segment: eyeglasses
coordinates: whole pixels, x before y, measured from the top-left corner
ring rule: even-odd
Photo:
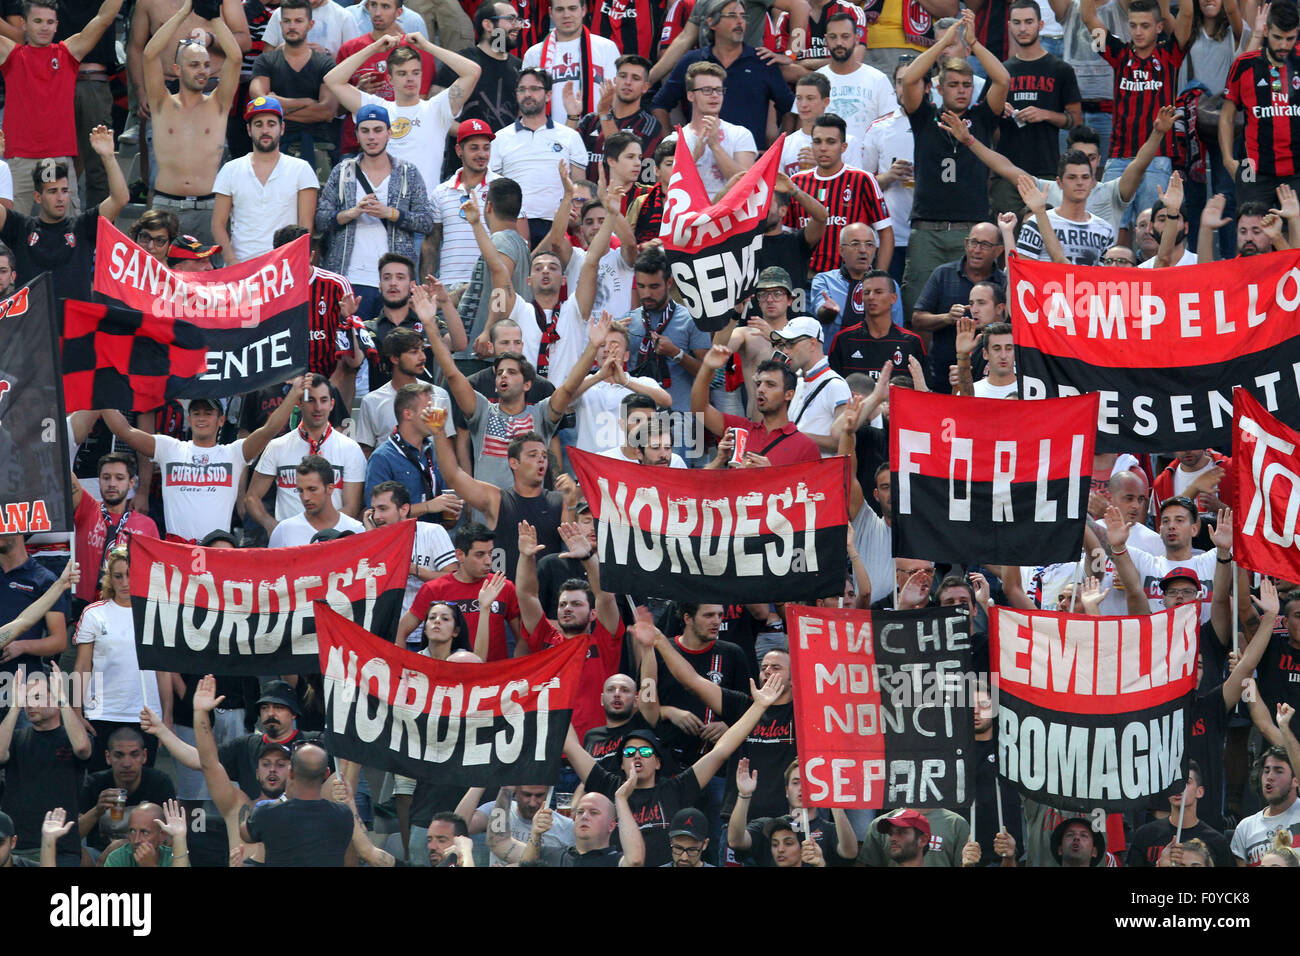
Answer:
[[[1000,243],[981,240],[970,238],[966,238],[965,245],[969,248],[973,248],[985,251],[991,250],[999,245]]]
[[[1184,587],[1186,588],[1169,588],[1164,591],[1164,594],[1176,598],[1194,598],[1200,594],[1200,588]]]
[[[761,300],[774,300],[790,294],[784,289],[765,289],[757,293],[757,297]]]
[[[645,758],[656,756],[656,750],[651,746],[646,745],[637,747],[633,746],[625,747],[622,752],[623,757],[628,758],[632,758],[638,756]]]
[[[845,248],[855,250],[860,249],[875,248],[875,243],[867,240],[855,240],[844,243]]]
[[[702,852],[703,846],[691,847],[685,847],[673,842],[670,846],[670,851],[676,855],[681,855],[689,857],[696,857]]]
[[[692,90],[696,93],[708,95],[725,95],[726,90],[725,86],[713,87],[697,87]]]
[[[516,23],[520,21],[520,19],[517,15],[511,14],[513,15],[504,15],[494,16],[487,18],[497,22]]]
[[[811,336],[804,336],[791,340],[781,337],[779,333],[773,331],[769,338],[773,345],[784,344],[787,348],[804,341],[808,340]]]
[[[1118,266],[1131,267],[1137,265],[1134,260],[1123,257],[1102,257],[1101,264],[1107,266]]]
[[[135,240],[140,246],[159,246],[168,245],[171,240],[166,236],[157,236],[144,233],[140,233]]]

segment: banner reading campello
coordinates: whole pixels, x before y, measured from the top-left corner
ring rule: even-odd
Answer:
[[[1101,617],[990,607],[990,656],[995,672],[999,774],[1029,798],[1060,809],[1087,811],[1095,807],[1118,811],[1148,807],[1150,799],[1184,778],[1192,701],[1196,683],[1200,603],[1194,602],[1145,617]]]
[[[1230,443],[1234,386],[1246,389],[1286,423],[1300,428],[1300,264],[1300,249],[1237,260],[1165,269],[1079,267],[1011,258],[1008,291],[1021,396],[1030,399],[1099,392],[1098,452],[1166,452],[1171,449],[1225,447]]]
[[[304,547],[272,549],[216,549],[131,536],[131,595],[139,666],[144,669],[240,676],[316,673],[318,665],[315,608],[321,599],[369,631],[385,635],[394,633],[406,587],[415,530],[413,519],[360,534]]]
[[[1235,392],[1235,409],[1232,446],[1236,489],[1233,554],[1242,567],[1289,581],[1300,579],[1300,434],[1284,425],[1242,389]]]
[[[181,398],[225,397],[280,384],[307,369],[311,272],[308,236],[245,262],[208,272],[177,272],[167,267],[101,217],[99,221],[94,287],[96,299],[152,315],[181,319],[203,329],[208,348],[206,371],[189,381],[180,393]]]
[[[818,462],[744,470],[742,485],[734,472],[692,469],[649,468],[571,449],[570,460],[596,520],[602,587],[610,592],[693,601],[705,598],[726,604],[806,601],[843,592],[847,558],[847,459],[835,456]]]

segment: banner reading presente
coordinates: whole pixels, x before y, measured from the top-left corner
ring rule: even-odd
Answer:
[[[1145,617],[1100,617],[990,607],[990,653],[995,671],[999,774],[1033,800],[1062,809],[1088,811],[1097,806],[1116,812],[1149,807],[1152,796],[1161,795],[1185,776],[1187,736],[1196,681],[1200,603],[1194,602]]]
[[[941,395],[894,387],[890,392],[890,431],[893,555],[941,561],[1041,565],[1076,559],[1081,551],[1091,475],[1098,400],[1096,395],[1026,402]]]
[[[1300,305],[1300,251],[1293,250],[1209,264],[1162,269],[1083,267],[1011,258],[1008,293],[1021,395],[1030,399],[1099,392],[1097,451],[1135,453],[1229,446],[1234,386],[1244,387],[1287,423],[1300,428],[1300,327],[1295,318]]]
[[[974,700],[978,677],[972,673],[970,618],[957,607],[888,612],[790,606],[786,608],[795,709],[796,736],[805,806],[846,808],[963,807],[970,803],[974,792]]]
[[[390,636],[395,630],[407,582],[414,537],[414,520],[304,547],[269,549],[216,549],[131,536],[131,590],[138,662],[142,669],[247,676],[317,673],[318,663],[314,602],[322,600],[374,633]]]
[[[552,784],[555,780],[589,642],[585,637],[568,640],[557,647],[521,658],[483,664],[442,662],[400,648],[369,633],[323,605],[318,605],[319,666],[324,678],[324,702],[331,754],[372,767],[461,788]]]
[[[806,601],[843,592],[847,570],[847,459],[838,456],[813,463],[750,469],[742,471],[652,468],[570,449],[570,460],[596,520],[602,587],[610,592],[693,601],[707,599],[725,604]]]

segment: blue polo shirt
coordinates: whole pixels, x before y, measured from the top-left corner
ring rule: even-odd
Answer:
[[[738,58],[727,69],[726,91],[720,113],[721,120],[747,128],[752,133],[761,153],[767,141],[768,102],[775,104],[778,124],[793,109],[794,94],[778,68],[759,59],[753,47],[745,44]],[[666,78],[651,107],[671,112],[674,107],[685,100],[687,71],[692,64],[702,61],[719,63],[710,45],[686,53]]]
[[[373,489],[376,485],[389,480],[398,481],[408,489],[412,504],[427,500],[421,476],[420,469],[398,445],[393,432],[376,446],[367,463],[364,491],[364,501],[368,504]],[[428,442],[424,451],[426,456],[431,457],[434,496],[443,489],[443,481],[436,465],[432,442]]]
[[[9,623],[39,598],[57,580],[56,576],[30,556],[25,563],[7,573],[0,567],[0,624]],[[31,655],[23,655],[0,665],[0,672],[13,673],[21,665],[30,673],[41,666],[41,658]],[[18,640],[37,640],[49,635],[43,619],[23,634],[18,636]],[[63,614],[66,620],[71,614],[66,590],[50,610]]]

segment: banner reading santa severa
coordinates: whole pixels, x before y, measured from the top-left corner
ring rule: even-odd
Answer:
[[[691,601],[707,598],[725,604],[806,601],[843,592],[847,570],[847,459],[835,456],[815,463],[748,469],[742,471],[650,468],[572,449],[569,457],[596,521],[602,587],[609,592]]]
[[[303,547],[241,550],[209,548],[131,536],[131,594],[138,660],[142,669],[243,676],[317,673],[318,661],[315,609],[321,599],[370,631],[387,636],[395,631],[408,578],[415,528],[414,519],[367,532]]]
[[[1042,565],[1077,559],[1081,550],[1092,469],[1098,400],[1096,395],[1022,402],[943,395],[893,387],[890,392],[890,425],[893,555],[942,561]]]
[[[1242,567],[1289,581],[1300,580],[1300,434],[1284,425],[1243,389],[1234,394],[1233,458],[1236,490],[1233,555]]]
[[[482,664],[442,662],[401,649],[371,634],[319,603],[316,611],[327,730],[332,754],[369,766],[460,788],[552,784],[556,777],[589,642],[585,637],[569,640],[554,648],[521,658]]]
[[[796,737],[805,806],[846,808],[965,807],[972,801],[975,781],[974,707],[979,675],[973,675],[969,616],[955,607],[893,612],[877,612],[789,605],[786,610],[795,710]]]
[[[671,275],[698,328],[711,333],[722,328],[736,303],[752,294],[759,275],[758,254],[762,247],[765,222],[774,191],[784,139],[783,134],[717,203],[707,195],[683,131],[678,126],[674,167],[665,196],[660,234]]]
[[[995,671],[999,774],[1027,796],[1055,808],[1086,811],[1098,806],[1115,812],[1148,807],[1152,798],[1184,778],[1192,702],[1196,681],[1200,604],[1195,602],[1146,617],[1100,617],[990,607],[990,657]]]
[[[95,299],[153,315],[182,319],[203,329],[208,348],[206,372],[190,380],[178,394],[182,397],[225,397],[283,383],[307,369],[311,272],[308,237],[304,236],[280,248],[241,263],[206,272],[174,272],[127,237],[104,218],[99,219],[94,287]]]
[[[1300,359],[1300,327],[1295,318],[1300,305],[1300,251],[1292,250],[1243,259],[1166,269],[1081,267],[1011,258],[1008,288],[1021,397],[1044,398],[1099,392],[1098,452],[1151,452],[1229,446],[1234,386],[1246,388],[1287,423],[1300,428],[1300,379],[1293,368]]]

